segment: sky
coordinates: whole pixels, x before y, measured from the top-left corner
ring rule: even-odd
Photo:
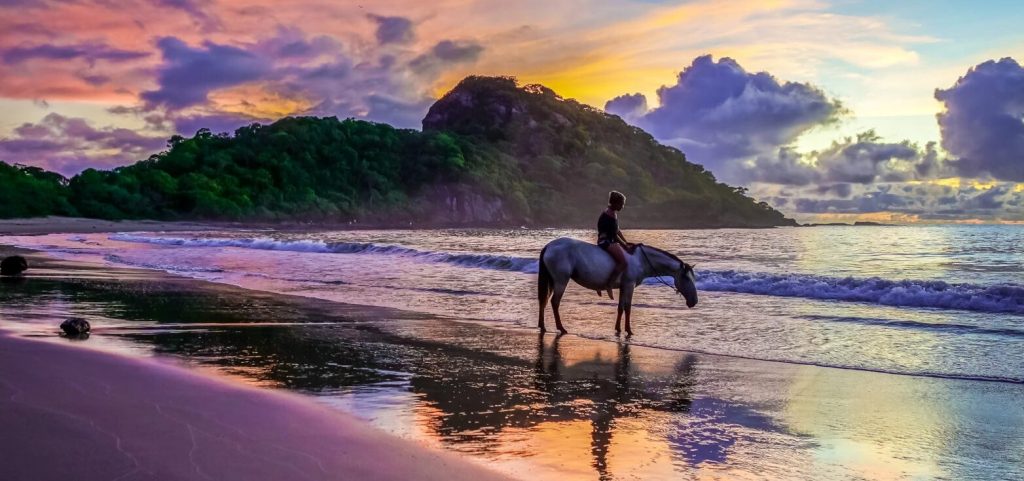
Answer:
[[[1024,2],[936,1],[866,2],[848,0],[622,1],[600,0],[523,1],[445,0],[317,1],[81,0],[0,0],[0,160],[44,167],[70,176],[86,168],[111,168],[141,160],[164,149],[171,134],[193,135],[200,127],[227,133],[242,125],[294,115],[353,117],[417,129],[428,107],[466,75],[513,75],[523,83],[542,83],[559,93],[622,117],[711,170],[720,181],[749,188],[749,194],[804,222],[1024,222],[1024,70],[1018,62],[1024,61]]]

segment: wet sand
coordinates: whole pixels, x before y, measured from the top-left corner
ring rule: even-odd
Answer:
[[[0,453],[0,471],[4,480],[175,480],[198,479],[237,480],[335,479],[384,480],[428,479],[441,480],[506,479],[498,474],[454,456],[390,436],[355,419],[285,392],[257,389],[202,376],[168,364],[13,337],[0,333]]]
[[[149,231],[196,231],[230,227],[229,225],[219,225],[203,223],[138,220],[112,221],[96,219],[61,217],[50,216],[46,217],[19,219],[0,219],[0,235],[37,235],[57,233],[84,233],[107,232]]]
[[[29,279],[0,286],[0,326],[20,335],[132,356],[173,358],[196,371],[250,385],[298,392],[322,404],[354,415],[392,434],[470,457],[497,470],[524,479],[1024,479],[1024,385],[906,376],[741,359],[647,348],[625,340],[615,343],[496,327],[405,312],[248,291],[155,273],[67,263],[33,255]],[[56,322],[68,315],[81,315],[94,323],[95,333],[86,341],[72,341],[55,335]],[[125,458],[115,450],[94,458],[115,465]],[[260,397],[262,391],[245,390],[240,398]],[[15,368],[25,377],[32,369]]]

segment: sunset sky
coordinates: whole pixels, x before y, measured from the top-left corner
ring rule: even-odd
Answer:
[[[356,117],[416,129],[430,104],[466,74],[514,75],[523,83],[543,83],[561,94],[619,115],[707,167],[722,181],[750,188],[750,194],[803,221],[864,220],[911,222],[1024,221],[1024,69],[1017,62],[1024,59],[1024,3],[941,1],[878,2],[778,0],[704,2],[567,0],[506,2],[471,0],[314,2],[160,0],[155,1],[0,0],[0,160],[44,167],[70,175],[89,167],[109,168],[142,159],[165,148],[167,138],[175,132],[190,136],[202,127],[225,132],[252,121],[267,122],[289,115]]]

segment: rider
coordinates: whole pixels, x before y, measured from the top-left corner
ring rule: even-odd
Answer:
[[[606,283],[609,298],[613,299],[612,288],[612,283],[627,268],[626,249],[632,248],[632,244],[626,241],[618,227],[617,212],[624,208],[625,196],[617,191],[610,191],[609,196],[608,207],[600,216],[598,222],[598,240],[597,245],[609,253],[615,259],[616,264]]]

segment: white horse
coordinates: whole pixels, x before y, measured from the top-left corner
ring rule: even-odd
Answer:
[[[539,320],[538,325],[541,332],[545,332],[544,315],[547,302],[551,300],[557,329],[562,333],[568,332],[562,326],[559,311],[560,301],[571,278],[585,288],[601,291],[607,288],[605,284],[615,265],[613,258],[601,248],[593,244],[569,238],[559,238],[548,243],[540,253],[538,278]],[[616,333],[620,333],[620,322],[624,312],[626,333],[632,335],[630,321],[631,302],[635,287],[647,277],[673,276],[675,290],[685,297],[687,307],[691,308],[697,304],[698,300],[693,267],[669,252],[638,243],[632,253],[627,253],[627,267],[618,280],[610,287],[620,289],[615,329]]]

